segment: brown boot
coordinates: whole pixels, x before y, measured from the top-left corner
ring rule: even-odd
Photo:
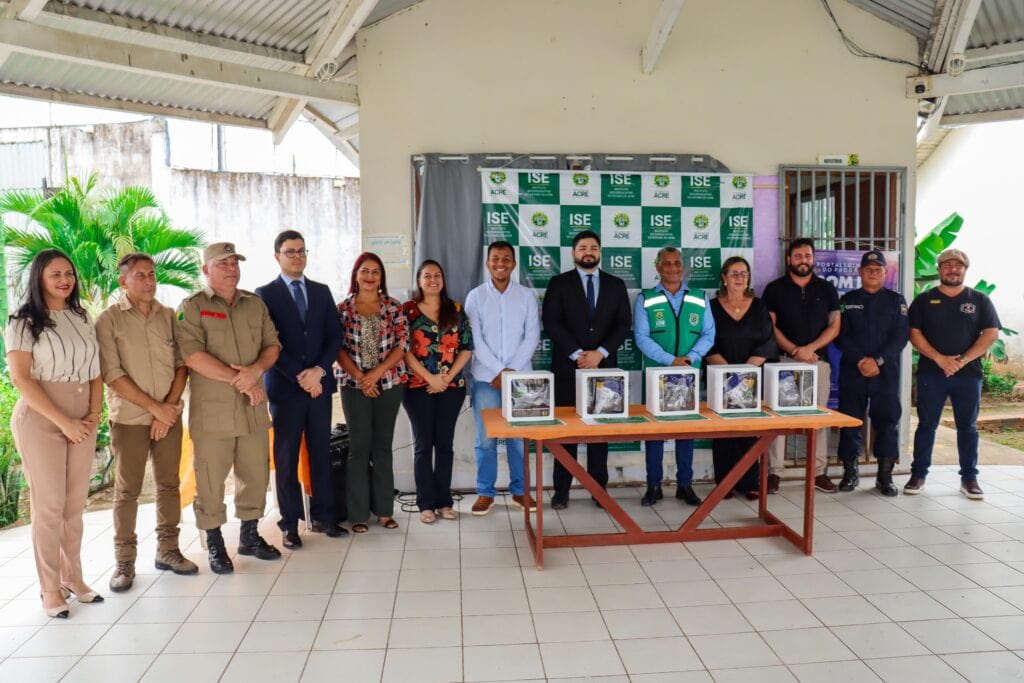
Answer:
[[[110,580],[109,586],[112,592],[123,592],[128,590],[132,587],[135,576],[135,570],[134,561],[128,560],[117,561],[117,565],[115,571]]]
[[[161,570],[170,570],[179,575],[192,575],[198,573],[198,566],[193,562],[184,557],[179,550],[176,548],[171,550],[158,551],[155,561],[155,568]]]

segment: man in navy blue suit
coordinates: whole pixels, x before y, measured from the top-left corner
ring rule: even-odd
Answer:
[[[309,460],[312,493],[311,504],[312,530],[333,537],[348,535],[346,530],[338,524],[333,493],[329,447],[331,425],[332,395],[337,389],[332,365],[341,346],[343,332],[336,307],[328,286],[304,278],[308,253],[303,236],[295,230],[285,230],[276,237],[273,249],[282,274],[271,282],[256,289],[256,294],[262,298],[277,329],[282,347],[278,361],[264,377],[274,431],[273,453],[280,522],[284,547],[291,549],[301,548],[302,542],[298,534],[298,520],[304,518],[300,485],[296,477],[301,440],[305,436]]]

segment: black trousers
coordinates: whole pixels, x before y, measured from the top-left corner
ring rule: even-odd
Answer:
[[[840,395],[838,408],[840,412],[860,419],[864,418],[865,412],[870,417],[874,436],[873,454],[876,460],[890,459],[895,461],[899,459],[898,431],[902,410],[899,394],[899,364],[886,364],[881,369],[881,373],[877,377],[866,378],[854,367],[842,367],[839,376]],[[862,427],[841,427],[837,454],[842,462],[851,462],[859,458],[862,450]]]
[[[587,443],[587,462],[586,469],[588,473],[601,487],[606,489],[609,477],[607,464],[608,454],[608,443]],[[556,406],[575,406],[575,391],[574,376],[556,376],[555,390]],[[567,499],[573,478],[571,474],[559,461],[555,460],[552,475],[554,494]],[[578,446],[574,444],[563,445],[573,459],[577,459]]]
[[[713,467],[716,484],[721,482],[724,478],[736,465],[757,439],[749,438],[736,438],[714,439],[712,443]],[[743,493],[759,490],[759,463],[755,461],[737,482],[733,490]]]
[[[302,438],[305,433],[309,460],[312,495],[310,503],[312,519],[327,525],[336,519],[330,458],[330,438],[332,403],[332,395],[325,392],[315,399],[306,394],[293,399],[269,404],[274,430],[273,453],[278,504],[281,518],[277,525],[284,531],[297,531],[298,519],[304,519],[301,487],[297,478],[299,454]]]
[[[454,454],[453,444],[456,422],[464,404],[466,393],[465,387],[450,388],[439,394],[429,394],[425,388],[407,389],[403,397],[403,404],[409,417],[414,437],[414,474],[416,485],[417,506],[420,511],[452,507],[451,484]]]

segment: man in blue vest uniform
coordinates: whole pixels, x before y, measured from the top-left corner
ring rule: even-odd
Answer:
[[[637,297],[634,306],[634,334],[637,345],[643,354],[643,367],[689,366],[699,367],[703,358],[714,344],[715,334],[714,317],[710,314],[706,292],[683,285],[685,271],[680,250],[675,247],[663,247],[657,254],[654,262],[661,282],[653,288],[643,290]],[[677,485],[676,498],[696,507],[701,501],[692,488],[693,440],[675,440],[675,455],[677,470]],[[664,441],[645,441],[647,489],[640,503],[645,506],[654,505],[662,496]]]
[[[841,331],[834,343],[842,353],[839,376],[839,411],[862,420],[866,411],[869,416],[875,436],[873,451],[878,466],[875,486],[885,496],[897,496],[899,491],[892,482],[892,470],[899,455],[898,432],[901,409],[899,392],[900,356],[909,339],[908,307],[903,295],[884,287],[887,265],[883,252],[875,250],[863,254],[859,271],[862,287],[849,292],[841,298]],[[839,486],[839,491],[853,491],[859,483],[858,461],[861,451],[861,427],[847,427],[840,430],[838,455],[844,466],[844,474]]]

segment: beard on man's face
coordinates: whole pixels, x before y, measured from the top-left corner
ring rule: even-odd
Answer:
[[[598,257],[588,254],[574,259],[575,264],[580,267],[588,269],[596,267],[598,265],[599,261]]]
[[[803,277],[810,274],[813,270],[814,265],[803,263],[791,264],[788,267],[789,272],[797,275]]]

